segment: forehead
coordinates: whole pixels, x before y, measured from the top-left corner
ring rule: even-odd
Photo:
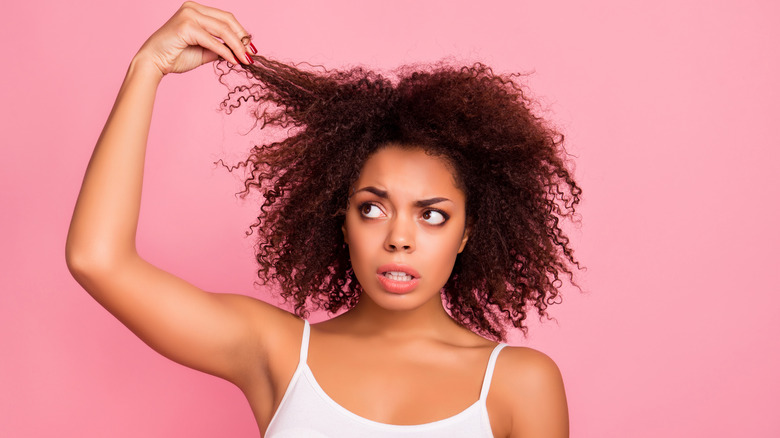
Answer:
[[[463,193],[456,185],[452,167],[448,161],[444,158],[428,154],[423,149],[394,146],[384,147],[371,155],[362,168],[360,175],[355,185],[355,189],[372,186],[388,191],[390,195],[408,195],[420,200],[429,197],[446,195],[463,198]]]

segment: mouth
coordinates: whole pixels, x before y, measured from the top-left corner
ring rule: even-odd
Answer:
[[[377,271],[377,278],[385,291],[396,294],[404,294],[410,292],[415,289],[419,281],[420,274],[410,266],[394,264],[381,266]]]
[[[382,274],[387,278],[396,281],[411,281],[414,277],[407,273],[399,271],[389,271]]]
[[[392,263],[394,264],[388,264],[381,266],[377,269],[377,274],[396,281],[410,281],[419,278],[420,274],[413,268],[407,265]]]

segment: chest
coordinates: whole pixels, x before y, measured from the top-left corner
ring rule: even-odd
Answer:
[[[501,405],[490,399],[488,392],[493,365],[500,349],[491,344],[467,348],[433,344],[358,342],[314,336],[311,340],[306,339],[299,354],[305,358],[302,363],[297,356],[289,361],[289,374],[284,370],[273,386],[275,395],[265,403],[266,396],[253,396],[251,391],[244,391],[250,401],[261,431],[271,432],[290,427],[294,430],[310,427],[297,435],[272,434],[266,436],[332,436],[313,433],[321,428],[343,431],[333,436],[345,437],[343,430],[347,428],[363,434],[354,436],[420,437],[495,436],[504,436],[500,428],[496,431],[490,418],[502,411],[490,405]],[[378,431],[389,432],[385,436]]]
[[[369,341],[348,343],[315,338],[308,349],[307,368],[316,384],[326,396],[339,406],[363,418],[382,423],[405,425],[429,423],[454,416],[476,403],[479,399],[490,354],[491,348],[456,349],[446,346],[377,343]]]

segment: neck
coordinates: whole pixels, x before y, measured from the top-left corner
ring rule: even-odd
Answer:
[[[465,330],[447,314],[440,299],[433,300],[421,307],[410,310],[391,310],[381,307],[364,294],[356,306],[341,317],[353,327],[353,331],[367,335],[398,339],[415,339],[447,336],[453,330]]]

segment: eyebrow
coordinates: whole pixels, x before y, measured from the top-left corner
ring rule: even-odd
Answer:
[[[451,201],[449,198],[440,197],[428,198],[430,199],[418,200],[413,204],[417,207],[425,207],[442,202]],[[373,186],[368,186],[357,190],[353,192],[353,196],[357,193],[362,191],[366,191],[371,193],[381,198],[385,199],[389,198],[387,191],[379,189]]]

